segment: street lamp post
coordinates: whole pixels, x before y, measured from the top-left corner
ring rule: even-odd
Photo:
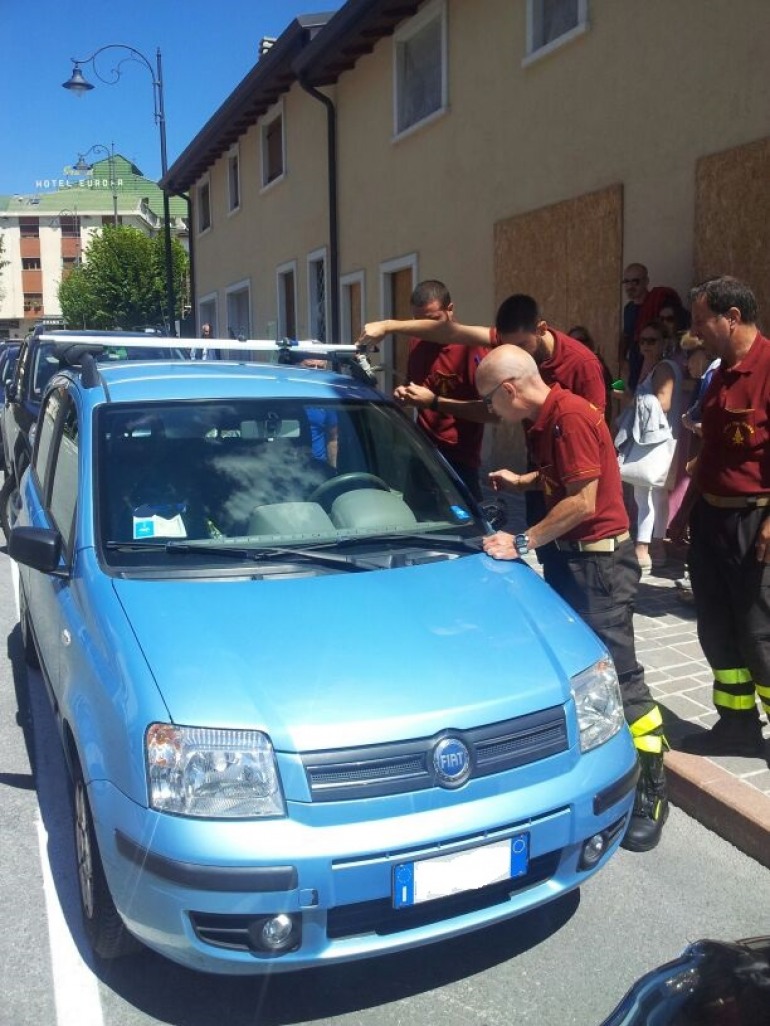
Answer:
[[[96,143],[83,153],[80,153],[78,161],[74,166],[74,170],[83,173],[91,171],[93,165],[89,165],[85,159],[90,153],[98,151],[107,154],[110,177],[110,183],[112,191],[113,207],[113,224],[116,228],[119,222],[118,211],[117,185],[115,176],[114,151],[114,143],[111,143],[110,148],[106,147],[104,144]]]
[[[164,103],[161,52],[159,47],[156,52],[156,69],[142,52],[124,44],[107,44],[83,59],[72,59],[73,67],[71,78],[62,86],[80,97],[95,87],[84,78],[81,67],[91,63],[94,72],[99,79],[106,84],[115,84],[121,76],[121,65],[126,61],[132,60],[144,65],[151,74],[153,88],[154,118],[160,130],[161,172],[164,179],[167,171],[166,127]],[[163,187],[164,236],[167,316],[170,335],[175,335],[175,303],[173,277],[173,265],[169,197],[167,189]],[[97,56],[109,50],[119,50],[126,51],[128,56],[123,57],[111,71],[111,77],[105,78],[99,72],[96,61]]]

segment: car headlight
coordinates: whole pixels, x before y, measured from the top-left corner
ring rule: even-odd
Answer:
[[[575,703],[580,734],[580,751],[588,751],[604,743],[616,734],[624,724],[624,717],[621,694],[617,676],[613,662],[608,656],[571,678],[571,689]]]
[[[272,743],[267,735],[259,731],[182,727],[154,722],[147,729],[145,740],[150,806],[157,810],[191,817],[232,818],[274,817],[286,815]]]

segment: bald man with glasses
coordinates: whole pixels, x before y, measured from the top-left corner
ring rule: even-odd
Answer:
[[[517,345],[502,345],[480,362],[475,382],[485,405],[504,421],[528,424],[527,441],[534,469],[522,475],[503,468],[488,475],[494,489],[521,492],[540,490],[545,497],[545,515],[521,535],[497,532],[483,539],[486,553],[496,559],[515,559],[526,555],[530,549],[554,543],[555,553],[544,562],[544,578],[602,639],[614,662],[623,699],[624,711],[639,757],[640,771],[634,807],[622,845],[632,851],[648,851],[657,845],[669,810],[663,760],[664,741],[661,711],[652,698],[635,651],[633,612],[640,572],[623,500],[618,465],[612,439],[601,411],[581,397],[544,381],[533,358]]]

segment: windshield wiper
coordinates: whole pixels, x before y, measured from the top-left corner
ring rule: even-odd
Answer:
[[[129,542],[107,541],[104,547],[110,551],[128,551],[155,550],[174,555],[214,555],[254,562],[261,562],[280,557],[305,561],[335,569],[356,572],[378,569],[375,565],[362,563],[344,556],[336,556],[330,553],[307,549],[273,546],[249,548],[224,545],[197,544],[179,540],[156,541],[146,540],[138,540]]]
[[[429,532],[421,533],[416,532],[412,533],[390,532],[381,534],[344,538],[334,544],[341,546],[356,544],[399,543],[447,549],[460,552],[466,551],[473,552],[481,552],[481,539],[483,531],[477,537],[467,538],[463,536]]]

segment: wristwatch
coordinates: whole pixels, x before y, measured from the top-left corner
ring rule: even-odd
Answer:
[[[530,550],[529,547],[529,536],[525,533],[515,535],[514,540],[514,544],[518,555],[522,557],[528,554]]]

